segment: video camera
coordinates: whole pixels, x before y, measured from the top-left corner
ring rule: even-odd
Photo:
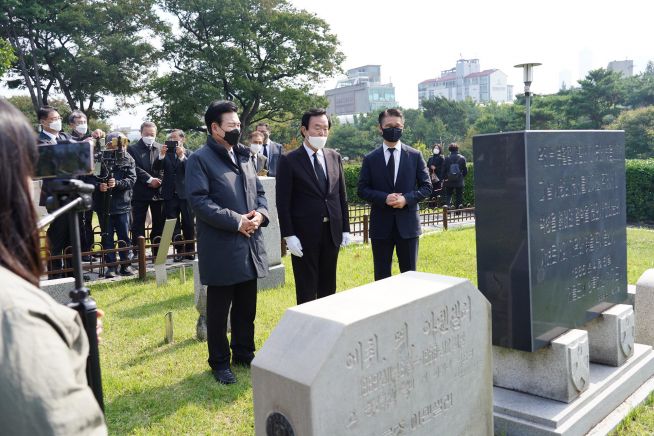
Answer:
[[[73,142],[67,141],[54,144],[37,145],[38,159],[36,165],[35,178],[44,180],[42,188],[48,195],[45,206],[50,214],[39,220],[38,227],[42,228],[63,215],[68,214],[69,227],[72,237],[72,262],[76,288],[70,292],[72,302],[67,305],[79,313],[89,342],[89,353],[86,369],[87,381],[102,410],[104,409],[97,332],[97,305],[90,295],[90,291],[83,282],[79,222],[79,213],[88,210],[92,207],[92,194],[95,187],[74,177],[93,174],[94,165],[94,148],[91,142]]]

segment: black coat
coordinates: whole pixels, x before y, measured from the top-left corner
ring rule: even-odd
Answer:
[[[186,162],[191,153],[190,151],[185,149],[184,155],[186,157],[182,160],[177,158],[176,154],[166,153],[164,159],[157,158],[153,165],[153,171],[158,172],[163,171],[163,176],[161,190],[161,197],[165,200],[172,200],[176,194],[179,199],[187,199],[185,180],[185,172]]]
[[[233,163],[223,145],[216,142],[212,137],[208,137],[207,143],[189,157],[186,166],[186,181],[187,199],[196,216],[200,278],[203,285],[216,286],[226,286],[268,275],[268,262],[262,233],[260,228],[249,238],[238,232],[242,215],[254,209],[264,216],[263,226],[267,226],[269,218],[265,193],[252,165],[248,159],[249,151],[241,145],[235,147],[238,166]]]
[[[155,150],[151,152],[142,140],[129,146],[127,150],[129,154],[133,157],[136,167],[136,173],[137,179],[133,189],[133,201],[146,201],[161,200],[161,188],[152,188],[147,185],[150,178],[161,178],[161,174],[154,170],[151,158],[151,153],[155,155],[154,159],[158,158],[162,145],[155,142],[152,146]]]
[[[100,218],[105,213],[105,202],[109,202],[109,215],[116,215],[129,212],[131,208],[132,193],[136,178],[135,163],[131,155],[125,153],[123,158],[116,161],[112,168],[104,166],[99,177],[94,177],[93,183],[96,189],[93,194],[93,201],[94,209]],[[104,193],[99,190],[99,184],[107,181],[104,179],[111,175],[116,181],[115,187]]]
[[[342,241],[342,232],[350,232],[346,189],[341,157],[339,153],[331,149],[323,149],[328,183],[327,194],[320,186],[312,162],[303,145],[285,155],[280,154],[277,168],[276,181],[276,199],[282,237],[296,235],[304,247],[306,243],[318,243],[322,232],[323,217],[328,216],[332,238],[335,245],[339,246]]]
[[[467,174],[467,166],[465,157],[461,155],[457,152],[451,152],[450,156],[445,158],[440,175],[441,180],[444,180],[443,187],[463,187],[465,184],[464,179]],[[458,163],[462,176],[463,176],[459,182],[452,182],[447,179],[447,175],[449,167],[454,163]]]
[[[387,173],[383,145],[377,148],[365,156],[363,160],[358,183],[358,196],[371,204],[370,227],[370,238],[377,239],[390,239],[392,231],[395,222],[400,235],[404,239],[419,237],[421,232],[418,203],[432,193],[432,186],[424,160],[420,152],[405,144],[401,144],[401,156],[398,172],[394,186]],[[386,204],[386,199],[389,193],[403,193],[407,203],[405,207],[401,209],[392,208]]]

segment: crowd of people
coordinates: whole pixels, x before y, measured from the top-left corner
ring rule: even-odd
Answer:
[[[301,118],[302,146],[285,154],[282,146],[270,140],[269,126],[261,122],[248,137],[249,146],[241,143],[242,132],[236,104],[228,101],[212,101],[206,112],[207,143],[193,154],[184,147],[184,131],[172,129],[164,144],[156,142],[157,126],[148,121],[141,125],[141,138],[130,146],[121,132],[89,131],[86,115],[76,110],[68,119],[70,133],[62,132],[62,119],[55,109],[46,107],[37,112],[41,128],[38,144],[106,139],[100,173],[81,177],[94,187],[93,203],[100,222],[103,249],[115,247],[114,232],[128,247],[132,238],[144,235],[147,211],[152,215],[151,239],[160,236],[165,217],[178,219],[177,233],[189,242],[182,248],[187,253],[194,252],[196,240],[201,283],[207,286],[208,363],[216,380],[223,385],[237,382],[231,365],[249,366],[255,354],[254,321],[256,316],[257,280],[268,275],[268,261],[261,229],[269,224],[270,214],[260,175],[276,176],[276,200],[281,234],[291,252],[297,305],[335,294],[339,250],[352,241],[342,158],[338,152],[326,147],[332,122],[324,109],[308,109]],[[55,428],[72,434],[81,431],[106,433],[103,417],[84,382],[83,363],[89,347],[75,312],[60,306],[36,288],[42,269],[35,214],[31,204],[29,180],[36,154],[35,137],[23,115],[5,101],[0,101],[0,157],[17,149],[21,158],[19,165],[8,164],[16,159],[2,159],[1,189],[4,227],[0,227],[0,274],[12,292],[1,292],[0,329],[4,346],[20,350],[1,354],[17,357],[4,362],[0,370],[0,419],[19,430]],[[467,163],[454,143],[449,146],[450,155],[444,158],[439,144],[426,164],[420,152],[401,141],[405,120],[400,109],[386,109],[378,115],[379,145],[364,157],[357,188],[358,195],[371,204],[370,227],[375,281],[391,276],[392,253],[396,252],[401,272],[415,270],[421,233],[418,203],[444,189],[448,204],[454,194],[459,205]],[[67,223],[61,217],[51,223],[47,233],[52,254],[60,253],[70,239]],[[58,359],[55,365],[28,366],[35,359],[20,359],[25,345],[11,342],[19,340]],[[122,250],[119,262],[108,252],[105,260],[114,266],[104,276],[132,274],[127,250]],[[90,213],[81,214],[82,249],[88,249],[93,240]],[[36,384],[46,379],[57,379],[58,392],[25,387],[24,378]],[[80,409],[74,416],[61,413],[62,404]],[[3,406],[9,403],[28,408],[12,416],[14,409]],[[50,194],[48,181],[43,182],[42,201]],[[227,335],[227,314],[231,314],[231,342]],[[25,420],[25,410],[36,419]],[[54,377],[55,370],[68,376]],[[18,214],[20,219],[4,219]]]

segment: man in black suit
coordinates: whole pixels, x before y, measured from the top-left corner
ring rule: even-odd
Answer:
[[[38,110],[37,115],[41,130],[38,139],[38,145],[55,144],[70,141],[71,137],[62,131],[62,118],[55,108],[48,106],[44,106]],[[65,214],[51,222],[46,232],[51,256],[63,256],[65,248],[72,245],[72,240],[69,228],[67,215]],[[43,180],[39,205],[45,207],[47,198],[51,195],[49,187],[50,180]],[[52,271],[62,269],[63,263],[61,259],[51,260],[48,264],[48,271]],[[72,276],[72,272],[68,274],[62,274],[50,275],[49,279]],[[68,268],[72,267],[72,263],[68,260],[65,265]]]
[[[164,214],[166,219],[177,219],[173,237],[173,240],[193,240],[195,235],[193,214],[186,200],[185,171],[186,162],[191,152],[184,148],[185,135],[182,130],[174,129],[168,136],[168,140],[177,142],[176,150],[169,150],[167,145],[163,145],[157,160],[152,164],[155,172],[163,172],[163,178],[160,192],[164,202]],[[191,253],[195,251],[194,243],[189,243],[182,246],[177,246],[176,251],[182,253]],[[196,257],[192,254],[185,254],[184,258],[192,260]],[[181,256],[175,260],[181,260]]]
[[[145,235],[145,222],[148,208],[150,209],[152,220],[152,227],[150,235],[150,243],[157,243],[156,238],[161,236],[164,222],[163,203],[160,192],[162,180],[160,173],[152,167],[161,152],[162,144],[156,143],[155,139],[157,131],[156,125],[151,122],[144,122],[140,127],[141,138],[137,143],[129,146],[127,151],[135,161],[136,167],[137,180],[133,188],[132,209],[132,240],[136,241],[138,237]],[[152,253],[156,256],[156,249]]]
[[[431,183],[425,162],[420,152],[400,141],[404,124],[403,113],[397,109],[388,109],[381,112],[378,119],[380,131],[384,140],[382,145],[365,156],[363,160],[358,185],[358,196],[371,203],[370,229],[374,266],[374,279],[378,280],[390,277],[393,252],[396,250],[401,272],[416,270],[419,237],[421,230],[418,209],[418,202],[431,194]]]
[[[276,177],[278,164],[283,151],[283,147],[280,143],[275,142],[270,139],[270,129],[267,123],[261,122],[257,124],[256,130],[264,135],[264,141],[263,139],[261,154],[267,158],[268,162],[268,176],[272,177]]]
[[[292,255],[293,272],[295,278],[297,303],[301,304],[308,301],[334,294],[336,289],[336,271],[339,247],[350,242],[348,210],[344,177],[341,156],[336,151],[324,148],[328,136],[331,123],[324,109],[312,109],[303,114],[300,131],[304,139],[302,146],[287,154],[280,156],[276,180],[276,198],[281,232]]]

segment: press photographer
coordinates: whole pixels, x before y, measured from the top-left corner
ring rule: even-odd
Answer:
[[[88,127],[88,121],[87,116],[81,111],[75,110],[68,116],[68,122],[71,138],[76,141],[91,141],[95,149],[99,150],[105,136],[105,132],[100,129],[96,129],[91,132]],[[92,222],[93,210],[92,209],[79,213],[80,225],[81,247],[83,252],[87,252],[91,251],[93,242],[93,226]],[[93,183],[93,176],[83,176],[79,178],[87,183]],[[89,262],[91,260],[90,256],[84,255],[81,260]]]
[[[129,217],[131,209],[132,190],[136,181],[135,161],[126,151],[128,140],[122,132],[111,132],[107,137],[106,150],[101,153],[101,174],[95,177],[94,184],[96,188],[93,197],[94,208],[100,221],[102,240],[102,246],[104,250],[111,249],[115,247],[114,232],[118,236],[119,246],[130,246],[129,227]],[[119,270],[119,275],[130,276],[136,274],[130,265],[122,264]],[[115,278],[118,270],[115,264],[107,268],[104,275],[105,278]],[[111,264],[116,263],[116,256],[114,252],[105,254],[105,262]],[[119,251],[120,261],[128,261],[128,251]]]
[[[168,139],[162,147],[157,160],[153,164],[154,171],[163,172],[163,176],[161,188],[161,195],[164,201],[164,212],[166,219],[177,219],[174,231],[173,240],[191,240],[195,238],[194,218],[190,207],[187,202],[185,179],[185,171],[186,161],[191,152],[184,147],[185,135],[182,130],[177,129],[170,132]],[[194,243],[189,243],[183,247],[179,246],[175,247],[176,252],[185,253],[191,253],[195,250]],[[192,254],[185,254],[186,259],[192,260],[196,257]],[[181,255],[174,260],[181,260]]]
[[[76,311],[59,304],[37,287],[42,270],[36,215],[31,198],[31,178],[37,153],[35,136],[26,118],[4,99],[0,99],[0,281],[3,285],[0,289],[0,354],[2,361],[0,368],[0,426],[4,435],[47,434],[62,435],[107,433],[102,412],[87,381],[86,370],[90,347],[88,337],[80,317]],[[39,119],[51,124],[56,123],[55,116],[51,111],[43,116],[40,111]],[[48,132],[57,138],[59,129],[56,124]]]

